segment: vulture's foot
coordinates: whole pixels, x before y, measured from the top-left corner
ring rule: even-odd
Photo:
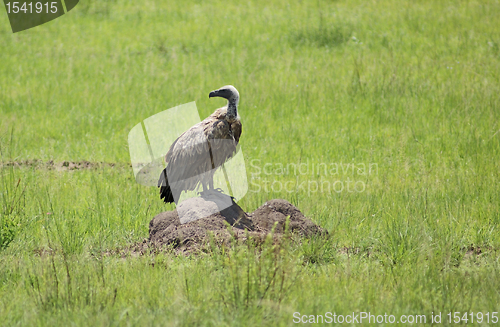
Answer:
[[[218,189],[213,190],[213,193],[223,194],[225,195],[223,190],[220,188],[216,188]],[[229,196],[234,203],[235,203],[235,198],[232,196],[228,195],[226,196]]]
[[[235,198],[231,196],[224,193],[224,190],[220,189],[222,188],[218,188],[216,189],[210,189],[199,192],[198,193],[199,196],[205,199],[218,198],[225,197],[232,198],[230,199],[234,202]]]
[[[214,191],[216,191],[221,194],[224,194],[225,195],[222,189],[218,188]],[[229,195],[226,196],[229,196],[234,203],[236,203],[235,198],[233,196]]]

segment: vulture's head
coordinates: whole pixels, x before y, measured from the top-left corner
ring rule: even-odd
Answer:
[[[209,93],[209,98],[214,97],[221,97],[226,99],[231,103],[238,103],[239,99],[239,94],[237,90],[234,86],[230,85],[228,85],[220,88]]]

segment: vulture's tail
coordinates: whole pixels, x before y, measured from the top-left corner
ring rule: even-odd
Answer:
[[[174,202],[174,199],[171,188],[167,178],[166,167],[162,172],[158,181],[158,186],[160,189],[160,198],[161,200],[162,198],[165,203],[170,203]]]

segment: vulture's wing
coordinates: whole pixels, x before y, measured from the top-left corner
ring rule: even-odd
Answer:
[[[236,143],[238,143],[242,132],[242,125],[240,120],[236,120],[236,121],[232,123],[231,127]]]
[[[172,145],[166,155],[167,171],[167,175],[169,182],[176,182],[186,180],[187,184],[182,187],[183,190],[193,190],[197,183],[192,181],[187,180],[211,169],[211,163],[208,145],[203,126],[204,121],[195,125],[181,135]]]
[[[212,153],[215,168],[222,165],[229,159],[233,156],[236,151],[236,147],[238,143],[232,127],[239,124],[232,123],[230,128],[228,121],[222,120],[217,120],[212,124],[212,128],[209,129],[208,137]],[[236,131],[238,140],[241,133],[241,123]]]
[[[219,167],[235,154],[241,131],[241,123],[239,120],[234,122],[230,125],[225,119],[225,113],[221,108],[202,122],[198,123],[182,134],[177,139],[171,146],[165,157],[167,165],[166,171],[169,187],[171,187],[174,198],[178,198],[181,192],[185,190],[194,190],[199,182],[208,182],[207,178],[212,178],[214,169]],[[160,177],[159,186],[163,184]]]

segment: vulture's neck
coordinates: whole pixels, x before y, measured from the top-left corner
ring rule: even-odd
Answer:
[[[238,101],[236,100],[230,100],[229,102],[228,100],[227,111],[227,115],[230,120],[232,120],[236,119],[237,115],[237,111]]]

